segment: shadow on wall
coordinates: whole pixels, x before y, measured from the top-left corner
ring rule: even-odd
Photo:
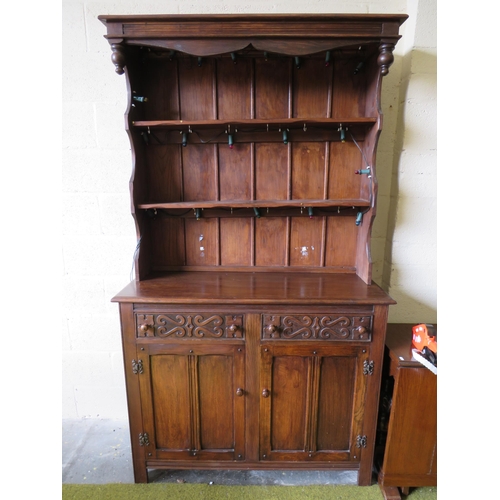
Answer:
[[[413,50],[406,53],[402,59],[401,82],[399,92],[399,101],[394,148],[393,162],[391,172],[391,187],[387,226],[387,239],[385,248],[384,263],[382,274],[383,287],[387,290],[396,286],[398,272],[396,267],[393,263],[393,248],[396,229],[404,222],[400,216],[407,212],[403,209],[410,201],[410,197],[400,189],[400,169],[404,148],[411,147],[413,151],[420,149],[423,154],[435,148],[434,144],[429,144],[426,137],[422,135],[416,130],[409,129],[405,120],[407,103],[409,98],[408,92],[411,81],[420,74],[425,75],[425,68],[435,68],[437,61],[435,54],[417,50]],[[405,293],[401,293],[402,288],[398,288],[398,317],[408,314],[413,318],[422,317],[426,321],[436,317],[436,309]],[[428,96],[435,101],[436,89],[435,83],[432,88],[422,89],[417,98],[421,103],[425,103],[425,97]],[[427,216],[432,216],[432,212],[428,212]],[[409,322],[415,321],[409,318]]]

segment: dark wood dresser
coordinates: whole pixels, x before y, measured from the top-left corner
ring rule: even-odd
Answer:
[[[371,483],[381,373],[388,308],[394,301],[373,281],[370,242],[377,200],[376,149],[382,126],[380,103],[382,79],[389,71],[404,15],[234,15],[120,16],[99,16],[106,27],[116,73],[126,75],[129,104],[124,118],[132,149],[131,208],[136,227],[135,280],[114,297],[120,309],[135,481],[147,482],[149,468],[295,469],[345,469],[357,471],[360,486]]]
[[[389,324],[387,327],[385,363],[382,396],[380,408],[381,422],[379,432],[383,435],[381,451],[377,458],[379,469],[378,481],[386,500],[397,500],[401,498],[400,492],[408,494],[409,487],[430,486],[437,486],[437,376],[411,356],[412,324]]]

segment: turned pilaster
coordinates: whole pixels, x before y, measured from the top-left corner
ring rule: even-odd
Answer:
[[[379,46],[379,51],[380,53],[378,57],[377,62],[381,69],[382,76],[387,75],[389,71],[389,67],[391,66],[394,61],[394,57],[393,52],[395,45],[390,43],[384,43]]]
[[[115,67],[116,73],[120,75],[124,73],[124,68],[126,64],[124,47],[118,44],[112,43],[111,46],[112,52],[111,59]]]

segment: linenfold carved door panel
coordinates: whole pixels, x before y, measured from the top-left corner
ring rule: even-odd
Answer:
[[[147,456],[151,459],[182,460],[242,460],[244,456],[244,424],[245,404],[244,345],[223,344],[211,345],[190,342],[181,344],[160,345],[146,344],[140,354],[145,358],[140,380],[144,430],[148,435]]]
[[[355,346],[282,345],[264,344],[261,348],[261,428],[260,442],[261,460],[337,461],[356,462],[360,460],[360,447],[366,387],[366,377],[363,373],[363,365],[367,358],[366,349]]]

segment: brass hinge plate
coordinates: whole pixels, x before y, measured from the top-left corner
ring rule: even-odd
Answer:
[[[372,361],[365,360],[363,364],[363,374],[366,375],[372,375],[374,371],[374,362]]]
[[[149,446],[150,442],[149,441],[149,437],[147,433],[140,433],[139,436],[139,442],[140,446]]]
[[[366,435],[360,436],[362,435],[358,435],[356,438],[356,447],[358,448],[362,448],[360,447],[366,448],[367,444],[367,437]]]
[[[132,362],[132,369],[134,374],[142,374],[144,370],[143,369],[143,364],[141,359],[137,360],[137,361],[133,359]]]

